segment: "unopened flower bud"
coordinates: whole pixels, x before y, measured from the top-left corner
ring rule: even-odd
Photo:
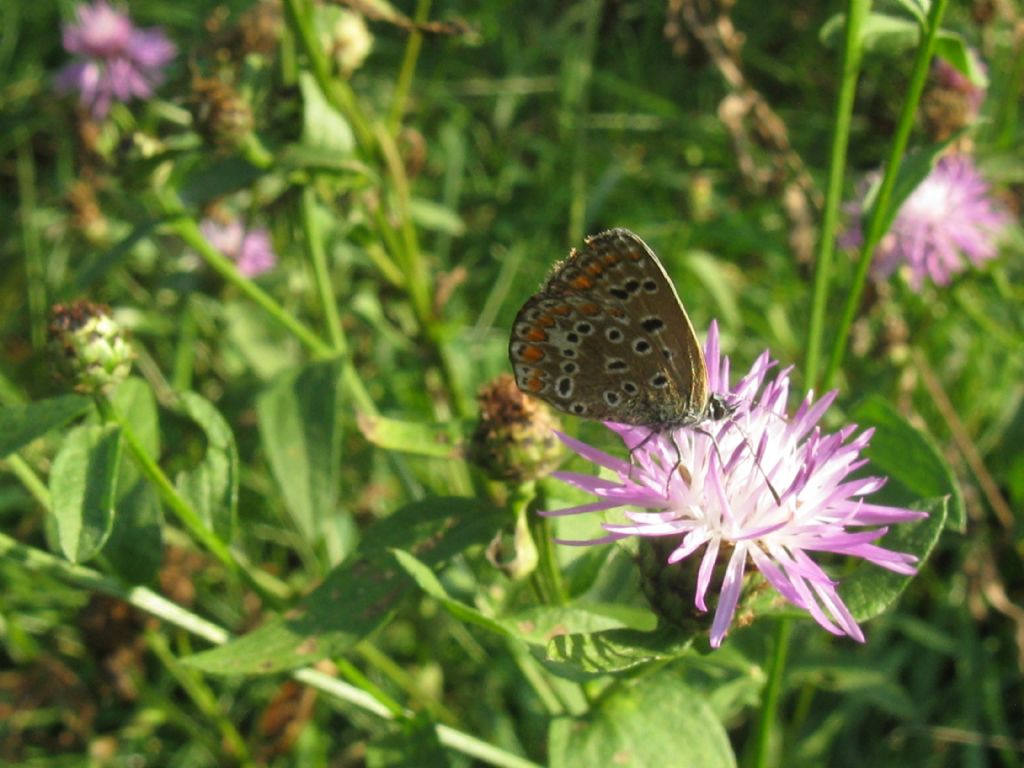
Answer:
[[[88,394],[108,392],[127,377],[130,373],[133,354],[124,332],[110,314],[109,307],[82,300],[66,305],[60,304],[53,306],[48,332],[54,351],[56,366],[59,372],[73,382],[75,390]]]
[[[253,114],[250,106],[232,86],[216,78],[207,78],[195,77],[192,83],[193,91],[191,101],[196,130],[208,144],[222,151],[230,151],[239,147],[253,130]]]
[[[480,408],[480,420],[473,436],[469,458],[493,478],[513,482],[531,480],[549,473],[560,463],[564,450],[553,431],[559,426],[557,420],[543,403],[522,394],[509,374],[502,374],[483,389],[478,396]]]
[[[373,37],[362,15],[349,10],[332,7],[327,7],[320,10],[327,16],[325,20],[325,31],[321,38],[325,49],[334,61],[339,72],[346,77],[361,66],[369,54],[373,44]]]

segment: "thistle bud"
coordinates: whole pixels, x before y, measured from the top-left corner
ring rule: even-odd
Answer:
[[[109,307],[82,300],[67,305],[61,304],[53,306],[48,332],[58,372],[72,382],[76,391],[88,394],[108,392],[129,376],[133,354],[124,332],[111,316]]]
[[[504,373],[483,389],[478,396],[480,419],[472,439],[469,458],[493,478],[510,482],[523,482],[548,474],[560,463],[564,449],[554,433],[560,424],[543,403],[527,397],[520,391],[510,375]]]
[[[253,114],[250,106],[232,86],[217,78],[194,77],[192,84],[192,92],[191,103],[196,129],[208,144],[221,151],[230,151],[240,147],[253,128]]]

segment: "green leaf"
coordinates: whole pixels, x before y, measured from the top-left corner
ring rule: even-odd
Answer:
[[[239,476],[239,460],[233,433],[228,423],[211,403],[196,393],[185,392],[180,395],[179,403],[181,412],[201,427],[206,437],[206,452],[200,463],[193,469],[177,473],[176,484],[178,490],[200,514],[207,526],[223,541],[232,541],[236,523]]]
[[[339,480],[341,432],[337,399],[341,369],[341,361],[331,360],[311,364],[296,372],[289,372],[278,378],[268,391],[258,399],[257,408],[261,441],[273,474],[282,492],[286,506],[297,528],[308,542],[317,542],[326,524],[335,516]]]
[[[147,584],[154,580],[162,564],[164,552],[162,535],[164,518],[158,494],[146,479],[140,479],[124,493],[119,492],[113,529],[103,551],[111,566],[122,579],[131,584]]]
[[[936,38],[935,55],[945,60],[966,77],[974,85],[980,88],[987,89],[989,85],[988,77],[977,56],[972,53],[970,48],[960,35],[942,30]]]
[[[263,381],[269,381],[300,364],[301,357],[297,343],[276,324],[268,322],[266,314],[251,304],[244,302],[227,302],[222,309],[226,331],[222,347],[225,357],[225,363],[235,374],[249,374],[248,368]]]
[[[683,683],[679,675],[668,670],[659,670],[658,674],[630,680],[615,686],[610,694],[600,699],[589,713],[581,717],[564,717],[553,719],[549,731],[549,765],[553,768],[591,768],[595,766],[699,766],[703,768],[729,768],[737,765],[726,730],[698,693]]]
[[[155,397],[149,384],[143,379],[136,377],[129,377],[118,386],[111,399],[114,406],[121,419],[129,426],[146,453],[154,459],[158,458],[160,451],[159,419]],[[135,483],[128,484],[127,490]]]
[[[252,185],[267,174],[267,170],[256,166],[239,156],[216,157],[206,153],[195,153],[191,167],[184,162],[178,163],[182,172],[180,183],[180,196],[187,208],[197,207]]]
[[[159,498],[148,480],[142,476],[133,457],[127,452],[122,452],[118,475],[113,528],[103,550],[104,556],[119,575],[130,583],[146,583],[153,580],[162,562],[163,554],[162,526],[163,516]],[[144,451],[155,460],[160,456],[160,426],[156,400],[151,387],[142,378],[130,377],[120,384],[112,397],[113,404],[122,421],[129,426]]]
[[[547,646],[548,666],[555,672],[573,679],[584,679],[589,676],[617,673],[654,661],[664,661],[680,657],[689,649],[693,639],[675,627],[662,623],[652,632],[643,632],[630,629],[613,630],[588,634],[573,634],[554,638]]]
[[[415,455],[449,459],[461,456],[463,431],[457,423],[435,424],[427,424],[375,416],[359,415],[358,425],[365,438],[370,442],[381,448]]]
[[[536,606],[509,616],[499,617],[499,623],[528,643],[545,646],[554,638],[565,635],[578,635],[603,632],[614,629],[629,629],[647,633],[656,628],[657,618],[649,609],[620,604],[598,603],[581,600],[562,606]]]
[[[69,433],[55,458],[49,480],[53,511],[58,530],[60,546],[65,556],[73,563],[86,562],[100,551],[110,534],[114,517],[114,500],[121,449],[121,431],[118,425],[84,425],[76,428]]]
[[[966,514],[959,484],[953,472],[932,440],[909,424],[889,402],[877,396],[873,396],[860,402],[852,411],[852,418],[860,425],[874,428],[875,432],[870,444],[864,452],[876,469],[889,478],[888,484],[871,499],[883,499],[883,503],[906,506],[921,500],[949,496],[949,527],[962,532],[966,523]]]
[[[869,13],[864,23],[861,42],[866,54],[892,58],[903,55],[916,49],[920,43],[922,30],[927,22],[926,15],[927,9],[912,0],[897,0],[915,17],[911,19],[879,13]],[[940,29],[936,36],[934,55],[945,60],[963,74],[975,85],[981,88],[988,88],[988,78],[977,57],[971,54],[969,46],[960,34],[949,30]],[[840,14],[830,18],[821,28],[820,39],[826,47],[837,49],[841,47],[845,26],[845,15]]]
[[[360,549],[328,574],[322,583],[285,616],[272,620],[260,628],[221,647],[189,657],[186,662],[204,671],[219,674],[267,674],[293,669],[345,651],[390,620],[399,603],[416,589],[413,580],[398,566],[391,550],[406,550],[429,568],[437,568],[464,549],[490,541],[506,517],[472,498],[432,498],[410,504],[366,530]]]
[[[303,100],[303,122],[302,143],[306,146],[337,157],[346,157],[353,154],[355,147],[355,139],[348,121],[326,101],[313,75],[304,70],[298,77]]]
[[[461,236],[465,231],[465,224],[457,212],[439,203],[424,198],[412,197],[409,202],[409,212],[414,222],[424,229],[443,233],[454,236]]]
[[[866,562],[860,562],[850,574],[842,577],[839,589],[840,595],[858,622],[866,621],[884,612],[899,596],[908,585],[913,577],[895,573]],[[891,526],[890,532],[878,543],[887,549],[914,555],[918,558],[918,569],[925,562],[937,543],[945,524],[947,513],[948,497],[913,503],[910,507],[928,512],[929,516],[919,521]]]
[[[421,590],[438,601],[458,620],[478,626],[505,637],[513,635],[502,624],[487,616],[471,606],[451,598],[430,568],[409,553],[397,549],[392,551],[399,565],[413,580]]]
[[[920,38],[920,24],[912,20],[879,13],[870,13],[864,21],[862,29],[861,41],[865,54],[893,57],[914,49],[917,45]],[[844,14],[840,14],[828,20],[823,26],[820,33],[820,39],[825,46],[837,50],[841,48],[845,32],[846,19]]]
[[[88,398],[78,395],[65,395],[59,397],[0,408],[0,458],[16,451],[52,430],[62,426],[89,410],[92,401]]]

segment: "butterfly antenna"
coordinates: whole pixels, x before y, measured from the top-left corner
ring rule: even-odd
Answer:
[[[732,423],[744,438],[748,448],[751,452],[755,465],[765,481],[768,488],[777,506],[781,506],[781,500],[780,496],[774,487],[763,468],[756,450],[755,450],[748,434],[735,420]],[[718,460],[722,461],[720,455]]]

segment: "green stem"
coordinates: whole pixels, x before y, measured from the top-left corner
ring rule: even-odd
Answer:
[[[848,294],[821,387],[826,390],[831,388],[842,363],[853,321],[858,309],[875,249],[883,236],[891,218],[888,214],[896,181],[912,128],[917,108],[927,77],[935,46],[935,41],[949,0],[932,0],[922,40],[917,50],[906,99],[904,101],[877,198],[866,225],[863,245],[852,285]]]
[[[232,638],[226,630],[180,607],[145,587],[129,587],[90,568],[70,563],[49,553],[27,546],[0,532],[0,559],[21,564],[28,571],[47,574],[76,586],[118,598],[175,626],[202,638],[215,645],[222,645]],[[362,710],[388,720],[395,719],[393,713],[366,692],[323,673],[307,668],[292,672],[292,678]],[[505,768],[540,768],[537,764],[487,743],[473,736],[443,725],[437,725],[434,730],[442,744],[493,765]]]
[[[38,476],[30,465],[16,453],[7,456],[4,460],[10,470],[41,506],[47,509],[51,508],[51,497],[47,486]]]
[[[42,252],[36,218],[36,201],[37,197],[36,170],[29,131],[24,127],[18,127],[15,132],[17,145],[15,167],[18,192],[18,219],[20,223],[25,262],[25,296],[28,306],[29,333],[34,348],[41,348],[46,342],[47,295],[45,273],[45,258]]]
[[[347,83],[334,77],[331,68],[330,62],[319,41],[310,18],[312,8],[303,0],[284,0],[286,18],[308,60],[311,71],[325,97],[350,123],[361,147],[368,155],[374,147],[373,132],[359,107],[355,95]]]
[[[841,58],[841,82],[837,100],[830,156],[828,183],[818,249],[806,361],[805,380],[809,388],[815,388],[820,363],[824,322],[835,244],[835,233],[842,196],[851,121],[858,78],[860,72],[863,50],[861,39],[864,23],[871,6],[871,0],[848,0],[846,31]]]
[[[418,28],[413,28],[410,33],[395,86],[395,91],[389,116],[388,125],[389,131],[393,137],[398,133],[411,85],[422,43],[423,35]],[[417,23],[422,23],[427,19],[431,4],[431,0],[418,0],[414,18]]]
[[[314,189],[306,186],[303,190],[300,205],[305,244],[313,269],[317,292],[333,348],[343,359],[342,379],[357,408],[362,412],[372,416],[377,414],[377,409],[350,359],[348,342],[337,309],[337,304],[332,287],[323,240],[316,218],[316,202]]]
[[[538,486],[534,483],[520,485],[510,500],[510,506],[516,509],[518,514],[526,514],[531,535],[537,551],[538,563],[532,576],[535,589],[547,605],[564,605],[567,600],[567,594],[562,580],[549,519],[537,514],[538,501],[543,509],[543,497],[537,493]]]
[[[786,617],[778,619],[775,635],[774,651],[768,672],[768,678],[763,691],[758,721],[756,726],[753,758],[749,765],[753,768],[766,768],[769,764],[774,729],[778,718],[778,708],[792,631],[793,619]]]
[[[242,275],[231,260],[214,248],[203,235],[198,225],[184,210],[180,202],[161,195],[160,200],[169,218],[168,223],[182,240],[200,255],[207,264],[244,295],[262,309],[274,320],[293,335],[317,357],[330,357],[334,355],[334,349],[291,315],[256,284]]]
[[[309,185],[302,189],[300,205],[305,247],[313,268],[315,284],[328,333],[335,351],[345,357],[348,353],[348,345],[342,328],[332,287],[323,240],[316,218],[316,205],[315,192]]]

